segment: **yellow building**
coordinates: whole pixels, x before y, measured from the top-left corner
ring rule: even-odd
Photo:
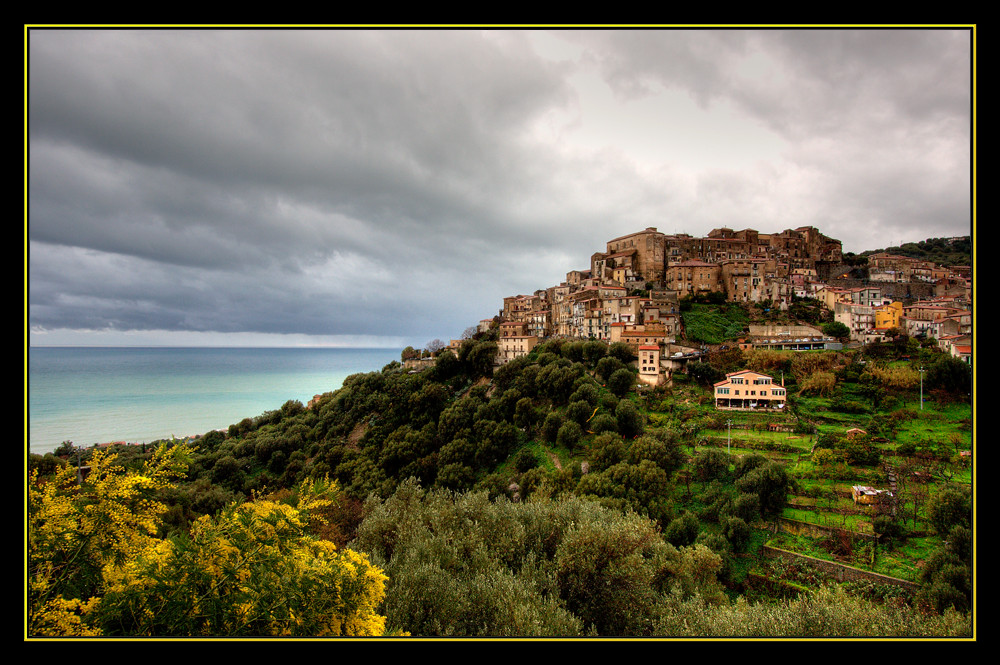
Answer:
[[[880,330],[887,330],[891,328],[897,328],[901,327],[901,321],[903,313],[903,307],[902,303],[897,301],[892,303],[875,308],[875,329]]]

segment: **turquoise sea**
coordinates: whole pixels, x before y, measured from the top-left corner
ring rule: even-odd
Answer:
[[[314,395],[338,389],[346,377],[355,373],[377,371],[390,362],[400,359],[400,349],[317,348],[242,348],[30,347],[28,361],[28,438],[30,452],[42,454],[53,450],[67,439],[80,446],[112,441],[147,442],[172,436],[181,437],[206,433],[280,407],[291,398],[306,404]]]

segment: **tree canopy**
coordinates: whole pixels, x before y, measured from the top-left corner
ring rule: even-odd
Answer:
[[[159,448],[151,459],[136,470],[116,463],[116,454],[94,453],[86,479],[78,486],[75,467],[66,467],[42,484],[35,473],[29,479],[29,636],[378,635],[384,633],[384,618],[376,611],[384,596],[386,577],[362,554],[348,550],[338,551],[333,543],[311,535],[310,522],[319,519],[336,491],[335,484],[303,482],[291,503],[262,499],[229,505],[216,515],[199,518],[188,533],[164,540],[156,536],[165,507],[155,494],[170,487],[187,466],[189,450],[179,445]]]

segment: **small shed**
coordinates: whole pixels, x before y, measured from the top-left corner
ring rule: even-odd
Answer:
[[[892,493],[887,490],[878,489],[868,486],[856,485],[852,487],[852,496],[855,504],[872,505],[879,503],[884,500],[892,498]]]

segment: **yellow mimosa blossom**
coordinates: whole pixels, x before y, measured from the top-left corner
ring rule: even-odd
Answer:
[[[29,480],[30,635],[298,635],[382,635],[386,620],[376,612],[384,597],[387,578],[360,553],[337,550],[333,543],[315,538],[308,531],[310,523],[324,522],[320,511],[330,506],[337,486],[327,480],[302,483],[295,506],[259,498],[224,508],[217,515],[198,518],[185,537],[163,541],[156,536],[164,506],[153,497],[183,466],[183,450],[161,448],[143,468],[134,472],[114,463],[116,456],[94,453],[89,477],[77,487],[74,469],[66,468],[42,485],[34,473]],[[83,587],[95,591],[86,603],[63,595]]]

